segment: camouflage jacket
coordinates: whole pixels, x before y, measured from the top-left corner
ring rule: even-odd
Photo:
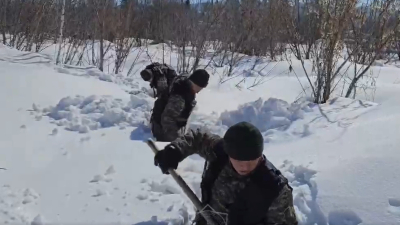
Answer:
[[[209,205],[215,210],[221,213],[229,213],[229,207],[233,204],[238,193],[246,187],[251,181],[248,176],[242,176],[236,173],[236,172],[230,163],[226,163],[219,174],[212,187]],[[215,160],[217,156],[213,149],[217,143],[221,141],[221,137],[207,133],[203,133],[199,130],[195,131],[192,131],[172,142],[170,144],[177,146],[183,154],[184,158],[193,154],[197,154],[208,161]],[[292,189],[287,185],[285,185],[265,212],[265,218],[261,224],[270,225],[297,225],[297,220],[293,204]]]
[[[182,77],[182,79],[178,79],[172,84],[170,92],[165,107],[162,112],[160,119],[160,123],[158,127],[161,131],[156,132],[162,133],[162,141],[172,141],[185,133],[185,129],[190,115],[196,104],[195,95],[192,91],[191,87],[188,80]]]

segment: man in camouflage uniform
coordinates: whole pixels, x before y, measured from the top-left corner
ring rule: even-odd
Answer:
[[[195,71],[189,76],[177,76],[175,71],[172,68],[165,64],[153,63],[148,66],[141,73],[142,78],[146,81],[150,81],[150,86],[156,89],[157,93],[155,95],[157,98],[154,105],[150,123],[152,128],[152,132],[157,141],[170,142],[174,140],[185,133],[187,122],[192,111],[196,105],[196,94],[208,85],[209,75],[205,69],[199,69]]]
[[[204,133],[199,130],[190,132],[167,145],[164,149],[155,155],[155,165],[160,167],[163,172],[168,174],[168,168],[176,169],[179,163],[191,154],[198,154],[206,160],[201,184],[202,194],[202,203],[209,206],[217,212],[227,214],[227,224],[232,225],[298,225],[293,203],[292,189],[289,185],[287,180],[263,154],[263,138],[259,130],[251,124],[246,122],[241,122],[229,128],[223,138],[208,133]],[[195,219],[197,225],[207,224],[199,213]],[[217,220],[217,224],[221,224],[221,220]]]

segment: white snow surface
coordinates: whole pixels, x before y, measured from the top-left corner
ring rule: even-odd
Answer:
[[[138,72],[151,61],[142,57],[136,67],[134,76],[129,77],[104,73],[91,66],[82,67],[53,64],[54,60],[52,54],[22,52],[0,45],[0,224],[184,224],[194,218],[194,207],[170,175],[162,175],[160,169],[154,166],[153,153],[143,141],[151,136],[148,126],[148,120],[153,101],[147,84],[139,79]],[[296,77],[287,75],[287,63],[279,62],[271,73],[275,78],[250,90],[246,89],[238,90],[234,78],[232,82],[219,83],[220,68],[209,69],[213,75],[209,87],[198,94],[198,106],[191,117],[190,128],[201,127],[222,136],[230,125],[240,121],[251,121],[262,131],[265,141],[265,154],[283,173],[289,180],[293,190],[294,203],[299,224],[312,225],[400,224],[400,97],[400,69],[396,67],[372,67],[380,71],[374,101],[362,95],[353,100],[335,96],[324,105],[316,105],[303,98],[297,99],[302,90]],[[204,160],[196,156],[190,156],[181,163],[177,171],[199,197],[201,176]],[[249,70],[251,62],[243,71],[247,84],[251,85],[259,72]],[[157,56],[159,46],[150,46],[149,50]],[[299,71],[300,82],[306,81]],[[157,143],[161,149],[167,143]]]

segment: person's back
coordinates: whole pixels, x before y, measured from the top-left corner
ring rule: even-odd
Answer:
[[[174,76],[172,82],[167,83],[167,75],[159,76],[157,84],[159,89],[157,89],[157,98],[154,105],[150,121],[153,135],[157,141],[171,142],[181,135],[185,133],[185,129],[190,115],[196,104],[195,98],[197,93],[207,86],[209,78],[209,74],[204,70],[200,69],[195,71],[189,76],[186,75]],[[141,74],[144,74],[143,70]]]
[[[176,78],[178,76],[176,72],[173,68],[166,64],[161,64],[157,62],[147,65],[145,69],[140,72],[140,74],[143,80],[149,82],[150,87],[153,89],[155,98],[158,98],[168,93],[172,84]]]

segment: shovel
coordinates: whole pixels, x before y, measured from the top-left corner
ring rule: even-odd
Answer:
[[[182,189],[194,205],[201,215],[202,215],[209,225],[218,225],[210,216],[210,215],[204,212],[203,209],[204,208],[202,203],[201,202],[190,188],[186,183],[181,176],[177,174],[175,170],[170,168],[168,171],[173,178]],[[157,154],[159,150],[158,149],[155,144],[153,140],[150,139],[146,142],[152,150],[154,154]]]

